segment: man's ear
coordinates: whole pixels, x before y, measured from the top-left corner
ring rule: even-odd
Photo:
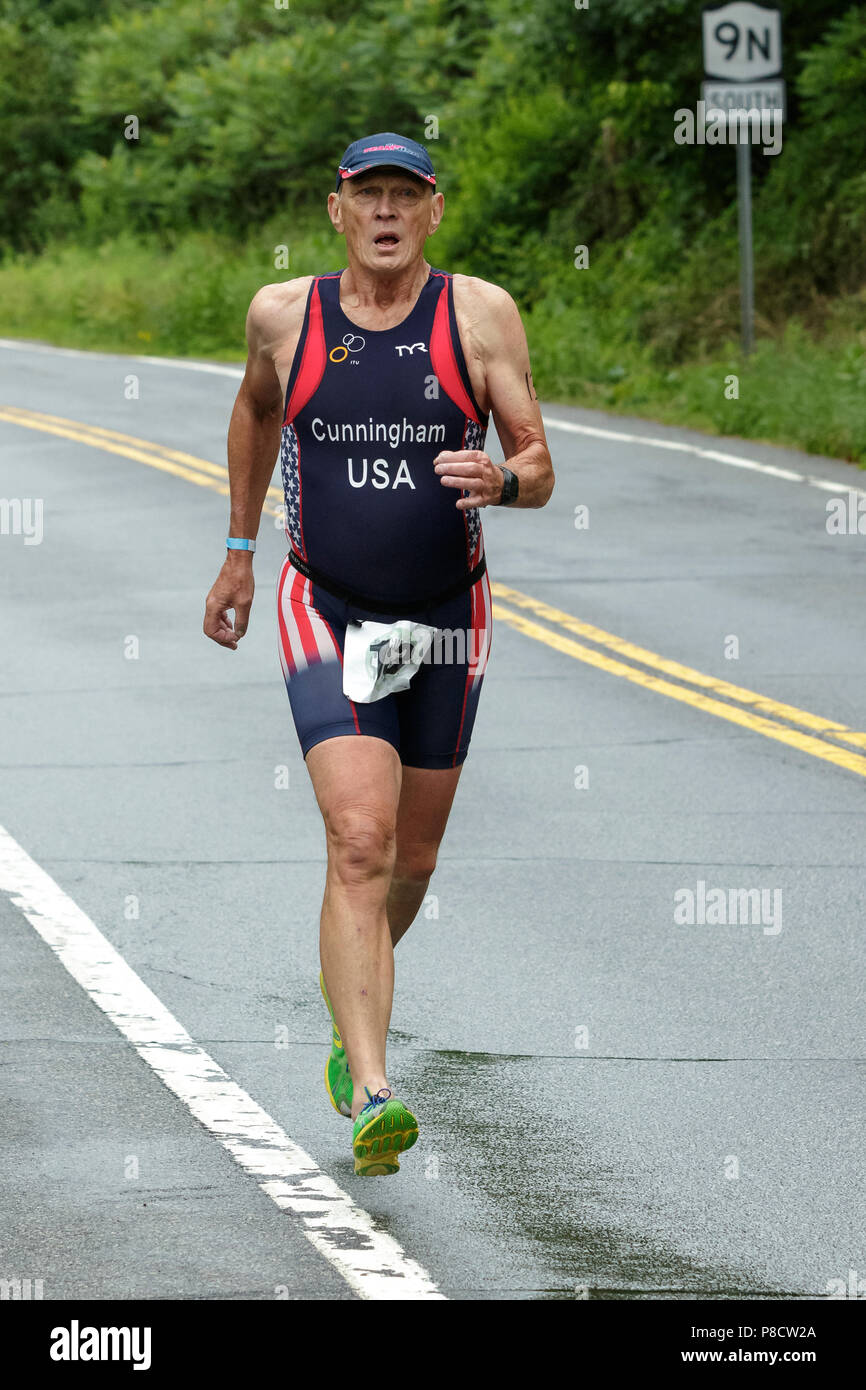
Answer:
[[[433,195],[430,215],[430,219],[428,235],[432,235],[437,229],[442,219],[444,212],[444,194],[437,192]]]
[[[344,230],[342,217],[341,198],[336,192],[331,192],[328,197],[328,213],[331,221],[337,232],[342,234]]]

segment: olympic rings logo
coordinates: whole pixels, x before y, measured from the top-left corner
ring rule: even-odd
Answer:
[[[365,347],[365,338],[349,333],[344,336],[343,345],[333,348],[329,354],[329,360],[336,364],[345,361],[348,357],[350,352],[359,352]]]

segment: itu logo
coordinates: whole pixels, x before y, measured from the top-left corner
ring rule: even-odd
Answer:
[[[349,333],[344,336],[342,345],[333,348],[329,354],[329,360],[334,363],[339,363],[345,361],[351,353],[359,353],[365,346],[365,338]]]
[[[411,345],[403,345],[395,346],[395,351],[402,357],[406,351],[413,356],[415,349],[420,350],[426,353],[428,350],[426,345],[420,341]]]

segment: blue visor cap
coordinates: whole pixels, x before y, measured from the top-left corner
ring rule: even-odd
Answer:
[[[436,178],[431,159],[426,149],[416,142],[393,132],[385,132],[366,137],[352,143],[347,149],[341,161],[336,182],[336,190],[340,189],[343,181],[376,166],[392,166],[407,170],[435,187]]]

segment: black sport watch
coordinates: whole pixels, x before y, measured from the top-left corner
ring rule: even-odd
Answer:
[[[513,502],[518,498],[519,488],[519,480],[516,474],[503,465],[497,465],[501,470],[503,474],[503,487],[502,494],[499,500],[499,505],[507,505]]]

